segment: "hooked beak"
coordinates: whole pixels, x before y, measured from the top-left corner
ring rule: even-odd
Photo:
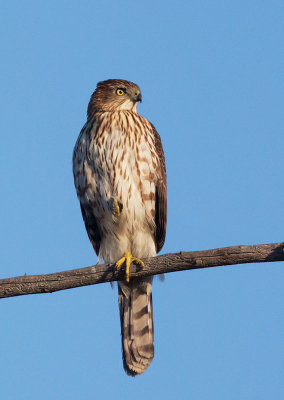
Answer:
[[[142,96],[140,92],[137,96],[136,94],[135,101],[138,102],[142,102]]]
[[[140,90],[139,92],[138,90],[134,92],[132,97],[132,101],[135,102],[142,102],[142,96],[140,92]]]

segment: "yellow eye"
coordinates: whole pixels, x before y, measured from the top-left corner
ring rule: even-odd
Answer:
[[[124,94],[125,93],[125,89],[117,89],[116,92],[116,94],[120,96]]]

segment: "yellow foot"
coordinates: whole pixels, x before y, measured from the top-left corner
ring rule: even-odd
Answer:
[[[119,217],[122,211],[123,207],[123,205],[115,198],[111,198],[111,202],[112,210],[114,216]]]
[[[131,252],[126,252],[124,256],[119,260],[116,263],[116,269],[119,269],[124,263],[125,261],[126,265],[126,281],[128,284],[130,280],[129,278],[130,270],[130,266],[133,262],[140,265],[142,267],[144,266],[144,262],[137,258],[132,256]]]

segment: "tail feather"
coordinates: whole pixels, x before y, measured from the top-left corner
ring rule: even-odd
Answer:
[[[118,287],[119,306],[120,310],[121,328],[123,361],[124,369],[128,375],[135,376],[144,372],[150,364],[154,356],[154,341],[153,322],[152,299],[152,278],[144,278],[141,280],[136,280],[129,283],[119,282]]]

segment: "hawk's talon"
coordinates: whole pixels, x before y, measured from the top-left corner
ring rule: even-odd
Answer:
[[[131,252],[126,252],[123,257],[116,262],[116,266],[115,268],[116,270],[120,268],[125,262],[126,264],[126,269],[125,273],[126,277],[126,282],[129,283],[130,279],[129,277],[130,273],[130,266],[133,262],[140,265],[142,267],[145,265],[143,261],[138,258],[132,256]]]
[[[123,207],[122,203],[120,202],[115,198],[111,198],[110,200],[111,202],[112,212],[115,217],[119,217],[121,214]]]

